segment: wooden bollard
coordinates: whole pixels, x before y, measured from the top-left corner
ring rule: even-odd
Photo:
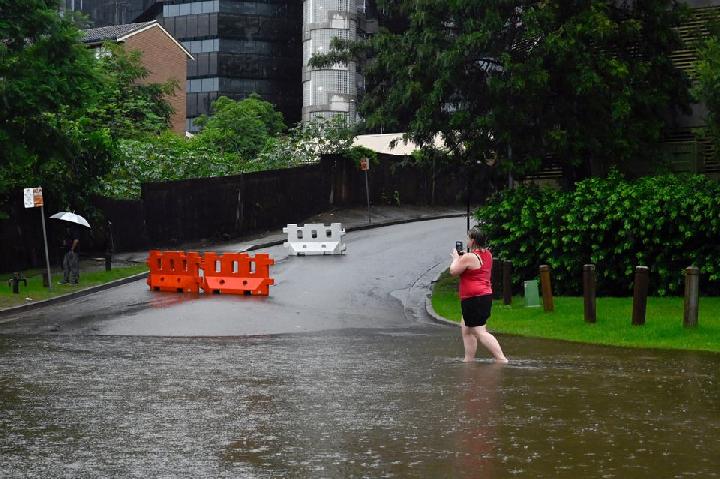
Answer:
[[[512,263],[509,261],[503,261],[503,305],[511,305],[512,299]]]
[[[541,265],[539,268],[541,285],[543,302],[544,311],[549,312],[554,310],[550,274],[550,267],[547,265]]]
[[[494,300],[502,299],[502,260],[498,259],[496,260],[494,259],[492,264],[491,279],[491,283],[493,294],[492,296]]]
[[[697,327],[698,323],[699,291],[699,267],[692,266],[685,269],[685,287],[684,310],[684,327]]]
[[[632,325],[644,325],[645,323],[647,300],[649,276],[649,268],[646,266],[637,266],[635,269],[632,320]]]
[[[595,265],[591,264],[587,264],[583,266],[583,280],[584,302],[584,318],[587,323],[596,323],[596,288]]]

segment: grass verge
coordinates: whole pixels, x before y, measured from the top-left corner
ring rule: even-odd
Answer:
[[[47,299],[84,289],[93,286],[103,284],[147,271],[147,266],[143,264],[129,266],[115,267],[110,271],[81,271],[80,285],[59,285],[58,281],[62,278],[61,274],[53,273],[53,283],[51,292],[42,283],[42,270],[37,269],[24,272],[28,282],[27,288],[21,281],[18,294],[13,294],[10,286],[7,281],[11,277],[11,273],[5,273],[0,276],[3,282],[0,286],[0,309],[11,307]]]
[[[491,331],[523,336],[556,339],[588,343],[630,347],[675,349],[720,352],[720,297],[700,297],[698,328],[687,329],[682,326],[684,302],[683,297],[648,297],[646,320],[645,326],[631,326],[632,297],[603,297],[597,299],[597,322],[591,325],[584,322],[582,297],[554,297],[555,311],[547,313],[541,308],[525,308],[523,297],[513,297],[512,306],[504,306],[501,300],[494,302],[489,327]],[[461,317],[457,288],[458,280],[445,272],[434,286],[432,298],[432,306],[439,315],[452,321],[459,322]]]

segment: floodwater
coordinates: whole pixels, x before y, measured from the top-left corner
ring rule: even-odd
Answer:
[[[38,335],[0,335],[0,477],[152,477],[337,478],[358,477],[587,478],[720,478],[720,355],[697,353],[618,349],[506,337],[499,338],[512,363],[504,366],[484,361],[462,364],[462,346],[457,329],[419,324],[402,329],[366,329],[239,337],[189,337]]]

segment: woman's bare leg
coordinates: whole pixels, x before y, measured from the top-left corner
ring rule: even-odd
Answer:
[[[472,328],[465,326],[464,320],[461,320],[461,329],[465,352],[464,362],[470,362],[474,361],[477,349],[477,337],[473,333]]]
[[[493,335],[487,331],[486,326],[479,326],[472,328],[466,328],[470,329],[484,347],[490,352],[497,362],[508,362],[497,339]]]

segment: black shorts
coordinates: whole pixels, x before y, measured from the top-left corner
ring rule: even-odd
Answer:
[[[491,314],[492,300],[492,295],[484,295],[482,296],[474,296],[461,301],[462,316],[466,327],[471,327],[484,326]]]

